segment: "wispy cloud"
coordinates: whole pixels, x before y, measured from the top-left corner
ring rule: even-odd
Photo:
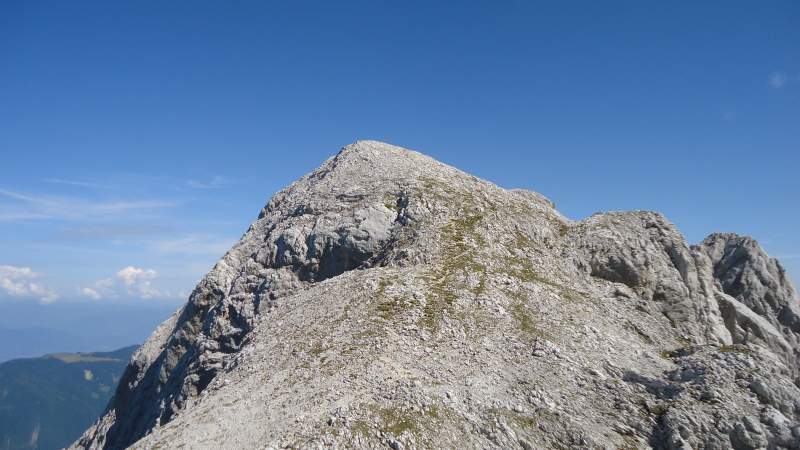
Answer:
[[[34,195],[0,188],[0,196],[13,201],[15,209],[10,210],[6,209],[0,212],[0,217],[5,217],[6,221],[15,219],[20,220],[45,219],[75,220],[97,218],[105,218],[111,215],[118,215],[132,212],[173,207],[175,203],[159,200],[115,201],[100,201],[71,197]]]
[[[55,178],[47,178],[42,180],[43,182],[51,184],[56,184],[87,188],[92,189],[109,189],[110,187],[105,185],[82,181],[70,180]]]
[[[33,213],[19,212],[0,212],[0,222],[22,221],[35,220],[43,220],[51,218],[51,216],[44,214]]]
[[[768,82],[769,86],[775,89],[779,89],[783,88],[787,84],[789,80],[787,74],[783,72],[774,72],[769,75]]]
[[[82,295],[89,298],[93,300],[99,300],[103,299],[103,295],[100,291],[95,288],[89,287],[83,287],[80,291]]]
[[[187,186],[196,189],[217,189],[225,186],[226,185],[231,184],[232,181],[224,177],[217,175],[210,180],[206,182],[193,180],[188,180],[186,183]]]
[[[132,298],[147,299],[159,298],[164,299],[176,298],[183,293],[176,295],[166,291],[160,290],[153,285],[153,281],[158,277],[158,273],[153,269],[146,269],[133,266],[127,266],[115,273],[113,277],[104,278],[97,281],[90,285],[80,288],[80,294],[93,300],[99,300],[111,298],[128,297]]]
[[[88,225],[65,230],[58,233],[57,237],[63,239],[97,239],[126,238],[168,233],[174,228],[163,225],[151,225],[147,224],[131,225]]]
[[[30,269],[32,268],[7,265],[0,265],[0,289],[4,290],[7,294],[13,297],[23,297],[37,298],[40,302],[45,304],[54,302],[59,297],[56,292],[35,281],[33,281],[42,275]]]

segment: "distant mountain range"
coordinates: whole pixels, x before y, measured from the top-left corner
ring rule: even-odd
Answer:
[[[135,303],[62,301],[45,305],[33,302],[2,299],[2,313],[0,317],[0,363],[14,359],[35,357],[58,352],[112,351],[135,342],[142,342],[160,322],[166,319],[180,306],[176,301],[162,300]]]
[[[58,449],[71,444],[102,413],[114,391],[124,369],[137,346],[131,346],[110,352],[84,353],[59,353],[36,358],[17,359],[0,363],[0,450],[21,449]]]

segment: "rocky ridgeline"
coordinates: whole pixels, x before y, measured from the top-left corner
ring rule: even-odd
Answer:
[[[74,445],[79,448],[438,448],[624,448],[715,449],[800,448],[800,315],[797,294],[781,266],[749,238],[716,233],[694,247],[661,214],[639,211],[598,214],[576,223],[563,217],[545,197],[529,191],[505,190],[415,152],[377,142],[365,141],[348,146],[313,172],[274,196],[245,234],[193,291],[186,305],[159,328],[134,356],[105,415]]]

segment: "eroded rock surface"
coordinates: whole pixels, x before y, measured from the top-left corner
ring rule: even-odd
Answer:
[[[719,282],[722,291],[737,301],[726,300],[733,306],[726,307],[725,319],[736,342],[748,342],[751,338],[769,342],[773,350],[783,355],[789,367],[797,372],[800,362],[800,306],[797,300],[797,294],[784,269],[776,259],[769,257],[763,249],[751,238],[728,233],[717,233],[707,237],[697,248],[709,257],[713,265],[714,279]]]
[[[639,211],[598,214],[577,223],[564,218],[547,198],[529,191],[505,190],[415,152],[377,142],[365,141],[348,146],[313,172],[274,196],[245,234],[193,291],[185,307],[159,328],[132,359],[107,413],[74,446],[80,448],[543,448],[800,448],[800,389],[798,385],[798,298],[784,270],[749,238],[715,234],[692,247],[672,224],[660,214]]]

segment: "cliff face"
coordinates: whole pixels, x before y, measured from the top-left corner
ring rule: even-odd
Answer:
[[[763,339],[766,333],[777,332],[784,341],[779,343],[789,366],[796,370],[800,363],[796,350],[800,345],[800,306],[797,300],[797,294],[786,273],[777,260],[770,258],[752,238],[731,234],[712,234],[696,247],[708,256],[712,262],[714,279],[719,282],[721,290],[742,305],[763,319],[775,329],[762,330],[744,318],[726,316],[728,326],[736,342],[747,342],[753,334]]]
[[[749,238],[715,234],[693,248],[662,215],[642,211],[595,215],[578,223],[565,219],[547,199],[533,192],[503,189],[411,151],[368,140],[350,145],[315,171],[274,196],[242,238],[195,288],[184,308],[159,327],[132,359],[106,413],[74,446],[80,448],[269,448],[288,447],[577,448],[615,447],[702,448],[800,448],[799,323],[797,294],[780,266]]]

